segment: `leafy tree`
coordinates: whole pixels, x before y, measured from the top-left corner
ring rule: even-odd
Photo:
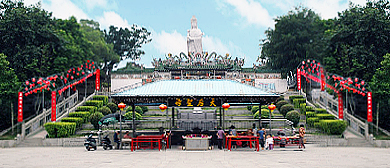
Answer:
[[[12,100],[17,100],[17,94],[19,87],[20,83],[13,69],[9,67],[9,63],[6,59],[6,56],[2,53],[0,53],[0,109],[1,107],[2,111],[0,114],[0,130],[2,130],[6,128],[10,125],[11,125],[11,110],[12,112],[11,106]]]
[[[297,69],[296,68],[302,60],[309,59],[316,59],[320,61],[322,60],[321,56],[323,52],[324,45],[325,45],[322,39],[326,26],[326,22],[322,21],[318,15],[313,11],[309,9],[301,7],[297,7],[294,11],[290,11],[287,15],[279,16],[275,19],[276,23],[274,29],[265,30],[266,38],[262,40],[260,45],[262,50],[260,56],[262,59],[267,58],[269,59],[267,66],[273,69],[278,69],[282,71],[282,74],[286,74],[291,70]]]
[[[370,81],[375,72],[376,69],[380,67],[379,63],[383,60],[383,56],[390,51],[390,35],[389,2],[386,0],[380,0],[375,2],[369,1],[363,7],[351,4],[349,9],[339,13],[339,18],[335,22],[335,27],[333,31],[330,35],[328,44],[329,56],[325,58],[326,70],[346,77],[351,76],[356,76],[365,80]]]

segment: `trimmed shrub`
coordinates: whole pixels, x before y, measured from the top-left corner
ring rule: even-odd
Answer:
[[[71,135],[75,134],[76,127],[76,123],[70,122],[49,122],[44,124],[44,127],[48,134],[49,138],[59,138],[68,137]]]
[[[143,114],[147,112],[148,111],[148,107],[146,106],[140,106],[143,112]]]
[[[96,112],[94,113],[93,113],[90,115],[89,120],[94,127],[95,129],[99,129],[99,125],[98,123],[101,118],[105,116],[100,112]]]
[[[302,98],[300,99],[304,98],[303,95],[293,95],[289,96],[290,103],[293,103],[293,100],[298,98]]]
[[[307,118],[307,122],[308,126],[314,126],[314,124],[319,122],[319,118],[313,117],[311,118]]]
[[[124,116],[126,120],[132,120],[133,118],[133,114],[131,110],[130,112],[126,112],[126,114]],[[135,112],[135,120],[141,120],[142,119],[142,115],[137,112]]]
[[[81,118],[83,119],[83,123],[89,122],[88,121],[90,113],[87,111],[82,112],[84,111],[78,111],[80,112],[75,112],[69,113],[69,117],[76,117]]]
[[[95,95],[95,97],[94,95],[92,99],[95,100],[99,100],[103,101],[103,106],[107,105],[108,101],[108,96],[100,95]]]
[[[280,95],[279,99],[278,97],[276,101],[277,102],[284,100],[285,100],[283,95]]]
[[[143,111],[141,107],[140,106],[136,106],[135,109],[136,112],[142,115],[143,113]]]
[[[103,101],[101,100],[89,100],[87,101],[86,101],[84,105],[89,106],[94,106],[98,108],[103,107]]]
[[[255,114],[258,110],[259,112],[259,106],[253,106],[251,110],[252,114]]]
[[[289,104],[284,104],[286,105],[283,105],[279,111],[285,118],[286,116],[286,114],[290,111],[294,110],[294,107],[293,106]]]
[[[300,106],[300,113],[302,114],[306,114],[306,103],[301,103]]]
[[[80,106],[75,110],[78,111],[89,111],[91,115],[93,113],[97,110],[97,107],[93,106]]]
[[[99,107],[98,112],[101,112],[104,116],[112,113],[111,112],[111,111],[109,107],[105,106],[104,106],[100,108]]]
[[[313,107],[311,106],[306,106],[306,112],[310,111],[314,112],[315,111]]]
[[[109,109],[110,107],[111,113],[116,113],[117,111],[118,110],[119,110],[118,106],[114,103],[111,102],[106,105]]]
[[[261,109],[267,109],[268,111],[268,105],[261,105]]]
[[[261,117],[264,118],[269,118],[269,110],[265,109],[261,109]],[[254,115],[253,117],[254,119],[258,119],[259,117],[259,111],[257,111]]]
[[[329,120],[336,119],[334,118],[336,117],[331,114],[316,114],[316,117],[320,119],[321,120]]]
[[[341,135],[345,130],[347,126],[347,123],[345,121],[341,120],[319,120],[319,126],[322,131],[328,134],[335,135]]]
[[[314,128],[319,128],[320,130],[320,123],[319,122],[315,122],[314,124]]]
[[[282,106],[286,104],[289,104],[288,101],[284,100],[277,102],[275,106],[276,106],[276,108],[280,111]]]
[[[73,117],[64,117],[66,118],[62,118],[61,121],[62,122],[72,122],[76,123],[76,128],[81,128],[81,127],[83,123],[83,118]]]
[[[247,106],[247,110],[250,111],[251,111],[251,110],[253,106]]]
[[[316,113],[314,112],[306,112],[306,116],[307,118],[311,118],[316,117]]]
[[[286,119],[287,119],[293,122],[293,126],[296,127],[298,124],[300,119],[300,115],[298,111],[294,110],[290,111],[286,114]]]
[[[315,108],[315,112],[318,113],[327,113],[326,109],[320,108]]]
[[[305,103],[306,103],[306,99],[301,98],[297,98],[293,100],[294,108],[300,108],[300,104]]]

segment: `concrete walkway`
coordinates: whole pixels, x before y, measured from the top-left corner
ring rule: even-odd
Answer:
[[[312,168],[321,167],[365,168],[370,167],[390,167],[390,162],[386,159],[390,158],[390,153],[388,149],[378,148],[338,147],[325,148],[308,145],[304,151],[298,150],[296,146],[283,149],[277,148],[272,151],[267,151],[255,152],[250,150],[240,151],[226,151],[222,150],[200,151],[184,151],[177,149],[171,149],[166,151],[150,150],[141,150],[134,152],[127,150],[104,150],[100,147],[95,151],[88,152],[82,147],[58,147],[10,148],[0,149],[0,167],[60,167],[119,167],[168,168],[198,168],[202,167],[213,168],[218,168],[225,167],[229,168],[238,167],[246,167],[244,168],[257,167],[277,168],[286,167],[292,168],[299,167],[308,167]]]

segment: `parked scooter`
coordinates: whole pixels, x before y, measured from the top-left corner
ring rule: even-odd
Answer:
[[[108,137],[108,135],[107,135],[102,139],[101,144],[102,145],[104,150],[106,150],[108,149],[106,148],[113,149],[113,147],[111,143],[111,141]]]
[[[97,150],[96,141],[93,137],[92,139],[92,134],[90,134],[84,142],[84,145],[87,151],[91,151],[89,150],[93,148],[95,150]]]

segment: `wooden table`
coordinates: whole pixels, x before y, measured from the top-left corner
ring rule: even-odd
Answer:
[[[230,152],[231,150],[231,143],[232,141],[239,142],[237,141],[243,142],[247,142],[249,143],[249,147],[252,148],[252,143],[250,142],[256,142],[255,145],[256,151],[259,151],[259,138],[256,136],[226,136],[225,144],[225,148],[227,145],[227,148]]]
[[[150,146],[146,147],[147,148],[154,149],[153,143],[158,143],[158,148],[160,151],[162,146],[161,144],[163,140],[167,140],[167,138],[163,135],[142,135],[140,136],[135,137],[137,138],[132,138],[131,145],[131,151],[135,150],[136,149],[140,149],[139,143],[150,143]]]

